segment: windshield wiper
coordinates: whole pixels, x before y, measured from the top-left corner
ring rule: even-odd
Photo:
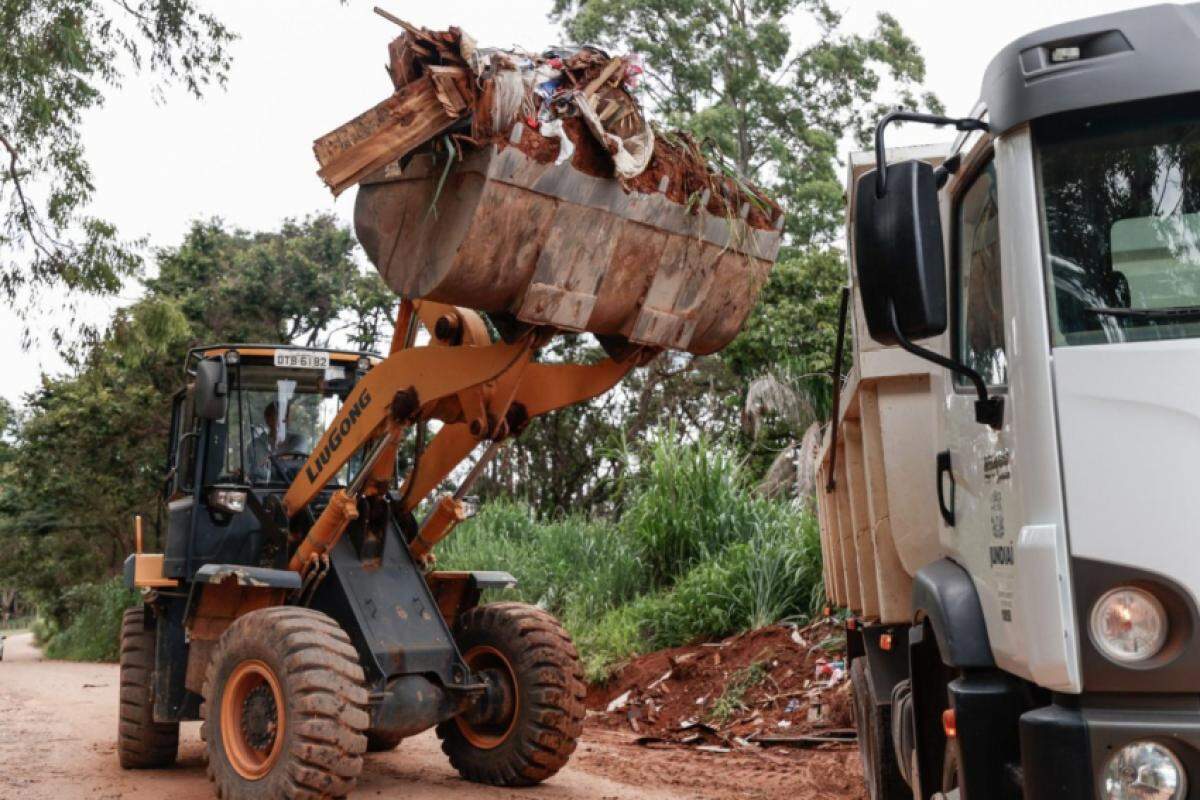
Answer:
[[[1143,319],[1161,321],[1183,321],[1200,319],[1200,305],[1194,306],[1179,306],[1156,308],[1129,308],[1100,306],[1087,308],[1086,311],[1093,314],[1134,319]]]

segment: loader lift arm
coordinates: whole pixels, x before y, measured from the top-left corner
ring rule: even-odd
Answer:
[[[303,574],[334,546],[358,514],[359,498],[384,495],[394,483],[396,449],[408,427],[439,419],[443,426],[402,482],[400,508],[408,514],[483,441],[499,443],[520,433],[532,418],[598,396],[614,386],[633,368],[658,353],[654,348],[637,348],[622,359],[607,358],[593,365],[533,363],[532,358],[549,333],[534,327],[512,343],[492,342],[481,316],[469,309],[430,302],[403,300],[389,356],[359,381],[291,484],[282,501],[287,517],[294,518],[320,493],[355,453],[366,446],[368,454],[359,472],[346,488],[337,490],[292,555],[288,568]],[[419,560],[463,518],[458,498],[446,497],[410,544],[410,551]],[[415,346],[416,324],[425,326],[431,338],[429,345]]]

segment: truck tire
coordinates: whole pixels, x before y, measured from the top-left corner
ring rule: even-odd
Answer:
[[[397,748],[404,737],[372,730],[368,730],[366,734],[367,740],[366,752],[374,753],[391,751]]]
[[[179,735],[179,722],[158,723],[153,720],[153,691],[152,680],[155,667],[156,632],[154,627],[146,628],[146,613],[141,605],[124,611],[120,637],[118,751],[120,765],[126,769],[160,768],[174,765],[177,756]]]
[[[891,738],[891,720],[888,706],[879,705],[871,689],[867,669],[867,657],[859,657],[852,662],[850,671],[853,700],[852,705],[855,724],[858,734],[860,755],[864,776],[870,800],[911,800],[912,791],[904,780],[896,760],[895,750]]]
[[[353,788],[362,768],[369,718],[366,708],[369,698],[357,653],[343,629],[327,615],[303,607],[275,607],[249,612],[233,622],[220,638],[205,675],[202,735],[209,749],[209,776],[222,800],[259,800],[267,797],[310,800],[345,797]]]
[[[564,766],[575,749],[583,728],[585,687],[578,654],[569,636],[554,617],[536,607],[520,603],[506,602],[477,607],[461,615],[455,640],[472,672],[494,688],[473,707],[437,726],[437,734],[452,765],[466,780],[508,787],[534,785],[552,776]]]

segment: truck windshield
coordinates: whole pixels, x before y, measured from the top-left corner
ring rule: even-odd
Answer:
[[[1129,106],[1068,115],[1036,123],[1050,288],[1050,315],[1056,345],[1080,345],[1195,337],[1200,331],[1200,229],[1200,112],[1169,110],[1196,108],[1192,102],[1175,102],[1165,107],[1161,104]]]
[[[228,410],[224,454],[224,474],[231,477],[239,477],[254,485],[288,485],[340,409],[340,397],[325,389],[325,374],[322,370],[281,368],[243,364],[231,371],[231,392]]]

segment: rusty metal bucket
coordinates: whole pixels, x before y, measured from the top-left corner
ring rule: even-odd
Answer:
[[[424,298],[493,313],[508,312],[522,322],[625,338],[634,343],[707,354],[721,349],[736,336],[752,307],[780,248],[780,231],[750,228],[743,218],[718,216],[669,200],[662,184],[658,193],[627,192],[615,180],[593,177],[565,164],[544,163],[527,156],[519,147],[492,145],[469,155],[446,174],[444,160],[436,163],[431,155],[418,155],[401,171],[395,166],[362,183],[356,200],[355,222],[358,239],[390,288],[407,298]],[[512,139],[532,134],[517,125]]]

